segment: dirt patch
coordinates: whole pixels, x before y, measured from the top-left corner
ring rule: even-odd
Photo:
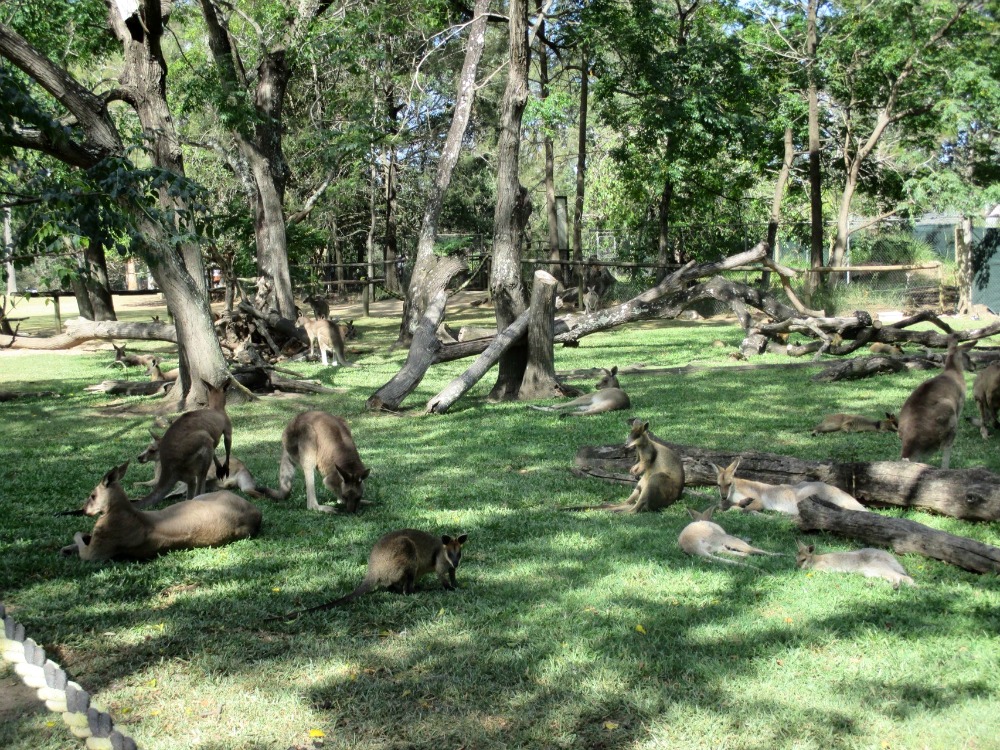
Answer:
[[[2,664],[0,668],[0,723],[10,722],[21,718],[28,714],[44,712],[46,708],[44,702],[38,699],[35,691],[25,686],[10,665]]]

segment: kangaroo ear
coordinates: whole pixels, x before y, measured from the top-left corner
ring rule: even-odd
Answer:
[[[153,440],[157,443],[159,443],[163,436],[158,434],[150,427],[149,433]]]
[[[643,422],[640,429],[641,433],[645,433],[648,432],[649,428],[649,423],[650,422],[647,421]]]
[[[610,374],[613,376],[617,375],[618,371],[618,367],[617,366],[613,366],[610,371]]]
[[[796,540],[797,544],[797,548],[799,552],[808,552],[810,548],[800,540]]]
[[[367,479],[371,472],[371,468],[365,468],[363,472],[362,472],[358,475],[361,480],[363,480]]]
[[[725,469],[725,473],[734,474],[738,467],[743,456],[739,456]]]
[[[441,541],[443,545],[447,546],[451,544],[452,540],[452,538],[448,535],[442,535],[441,537]]]
[[[687,508],[689,515],[694,521],[701,520],[701,514],[692,508]]]
[[[106,474],[102,479],[102,484],[107,487],[120,480],[120,479],[126,472],[129,465],[129,460],[124,463],[110,470]]]
[[[455,540],[459,545],[463,545],[467,542],[468,538],[468,534],[462,534]]]

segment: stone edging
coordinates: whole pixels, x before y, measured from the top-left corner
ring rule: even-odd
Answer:
[[[24,627],[7,614],[4,605],[0,602],[0,618],[3,624],[3,630],[0,634],[0,652],[4,660],[14,665],[14,670],[25,685],[34,690],[50,711],[60,713],[64,722],[75,736],[84,740],[87,750],[138,750],[135,741],[115,728],[110,715],[90,706],[90,695],[78,684],[69,680],[65,671],[58,665],[47,658],[44,649],[33,640],[26,637]]]

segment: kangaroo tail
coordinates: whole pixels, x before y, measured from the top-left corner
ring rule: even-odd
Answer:
[[[283,615],[278,615],[266,618],[265,621],[271,621],[282,620],[287,621],[295,619],[304,614],[308,613],[328,610],[346,604],[363,595],[369,592],[374,588],[374,584],[366,578],[359,585],[355,590],[348,594],[337,599],[329,601],[319,605],[294,611]]]
[[[556,407],[539,406],[535,405],[527,405],[527,408],[540,411],[548,412],[557,411]]]
[[[575,506],[559,508],[560,511],[575,511],[598,510],[605,510],[613,512],[619,512],[631,510],[634,504],[629,503],[609,503],[607,504],[595,505]]]
[[[760,570],[763,570],[757,566],[747,563],[726,558],[719,555],[708,553],[710,554],[705,555],[706,559],[717,562]]]

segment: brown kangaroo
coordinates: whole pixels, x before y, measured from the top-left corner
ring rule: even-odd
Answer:
[[[135,355],[126,353],[126,344],[119,347],[112,342],[112,345],[116,353],[115,362],[123,367],[148,367],[153,360],[157,359],[155,355]]]
[[[137,507],[144,508],[159,502],[169,494],[178,481],[186,482],[188,499],[205,492],[205,478],[215,459],[214,452],[220,438],[224,439],[225,463],[217,467],[217,475],[221,478],[229,475],[232,439],[232,425],[226,410],[226,394],[224,388],[217,388],[203,381],[208,393],[208,404],[206,408],[190,411],[180,415],[168,428],[159,441],[160,476],[157,484],[149,494],[135,502]]]
[[[610,370],[602,368],[602,378],[597,384],[594,392],[576,398],[564,403],[552,406],[544,406],[528,405],[531,409],[554,412],[569,410],[559,415],[562,418],[569,416],[583,416],[611,411],[628,409],[630,405],[629,396],[621,389],[617,376],[618,369],[616,365]]]
[[[147,560],[170,550],[215,546],[254,536],[259,530],[261,522],[261,510],[232,492],[221,491],[177,503],[159,511],[139,511],[129,500],[119,481],[130,465],[126,462],[107,473],[90,494],[82,511],[87,515],[100,515],[90,535],[79,532],[74,536],[74,543],[61,549],[64,555],[78,554],[80,559],[97,561],[114,559]]]
[[[251,473],[244,463],[234,456],[230,456],[230,465],[228,477],[217,477],[222,467],[217,457],[213,456],[214,472],[211,463],[207,473],[204,478],[204,489],[208,491],[237,488],[244,492],[251,492],[256,490],[256,483]],[[152,440],[145,450],[137,456],[138,463],[143,464],[153,461],[155,467],[153,480],[136,483],[154,486],[158,485],[162,470],[160,462],[160,443],[163,437],[150,430]],[[177,490],[172,490],[168,496],[187,493],[186,480],[177,485]]]
[[[816,481],[806,481],[793,484],[781,484],[775,485],[734,477],[742,457],[737,457],[725,470],[710,464],[716,472],[722,509],[727,510],[736,507],[746,511],[770,510],[798,517],[798,502],[806,498],[815,496],[848,510],[867,512],[867,508],[846,492],[830,484]]]
[[[365,481],[370,473],[361,460],[348,425],[342,418],[319,411],[306,411],[295,416],[287,425],[282,436],[283,447],[279,476],[279,487],[277,491],[264,487],[258,487],[257,494],[279,500],[286,500],[290,494],[296,466],[301,466],[305,479],[308,509],[330,513],[342,509],[351,513],[356,512],[363,497]],[[314,471],[318,468],[323,477],[323,483],[341,502],[341,506],[322,505],[317,502]]]
[[[588,286],[583,296],[583,302],[586,315],[594,312],[599,308],[600,300],[593,286]]]
[[[305,298],[305,302],[311,306],[313,310],[315,319],[329,319],[330,309],[328,301],[322,295],[314,294]]]
[[[683,528],[678,539],[679,546],[687,554],[704,558],[712,561],[755,568],[756,566],[723,557],[716,553],[730,554],[741,557],[756,555],[778,556],[781,554],[766,551],[752,546],[743,540],[729,534],[720,525],[710,520],[716,507],[714,505],[701,512],[688,508],[692,522]]]
[[[901,348],[899,346],[882,342],[875,342],[869,346],[869,351],[874,354],[895,355],[900,355],[903,353]]]
[[[672,449],[655,439],[649,429],[648,421],[634,419],[628,421],[630,431],[625,444],[625,448],[636,448],[637,462],[630,469],[631,475],[640,477],[636,487],[628,498],[623,503],[572,507],[563,510],[606,510],[612,512],[637,513],[647,511],[657,511],[672,505],[682,494],[684,486],[684,470],[682,461]]]
[[[370,553],[366,573],[362,581],[354,591],[342,597],[322,604],[269,619],[290,619],[305,613],[325,610],[342,605],[379,588],[386,588],[396,593],[410,594],[414,592],[416,582],[427,573],[435,572],[444,589],[451,591],[457,589],[456,570],[461,561],[463,545],[469,540],[467,533],[454,538],[447,535],[437,536],[420,530],[405,529],[387,533],[376,542]]]
[[[150,381],[154,382],[158,381],[175,382],[179,379],[179,367],[165,372],[160,368],[161,361],[154,357],[147,367],[146,374],[150,376]]]
[[[886,418],[878,420],[859,415],[839,413],[825,416],[822,421],[813,428],[811,434],[814,436],[820,433],[843,432],[896,432],[898,428],[898,419],[893,413],[885,412]]]
[[[311,319],[305,316],[299,316],[296,321],[296,325],[305,329],[310,342],[309,356],[313,356],[314,344],[319,348],[322,364],[325,366],[329,364],[327,357],[328,350],[334,355],[335,363],[344,366],[350,366],[345,354],[343,340],[338,326],[329,320],[321,319]]]
[[[973,386],[973,394],[980,413],[980,432],[983,439],[987,439],[989,435],[988,427],[1000,427],[997,416],[997,411],[1000,406],[1000,363],[993,363],[977,374]]]
[[[814,545],[805,545],[800,540],[797,544],[796,566],[800,568],[832,572],[855,573],[870,577],[880,577],[892,583],[894,589],[898,589],[902,582],[915,587],[914,579],[909,576],[899,561],[890,553],[884,550],[872,548],[865,548],[848,552],[817,554]]]
[[[950,336],[943,372],[919,385],[910,395],[899,412],[898,429],[902,445],[901,460],[920,460],[942,449],[942,469],[948,469],[952,445],[955,439],[966,396],[964,372],[970,368],[969,350],[975,343],[959,348],[956,336]]]

